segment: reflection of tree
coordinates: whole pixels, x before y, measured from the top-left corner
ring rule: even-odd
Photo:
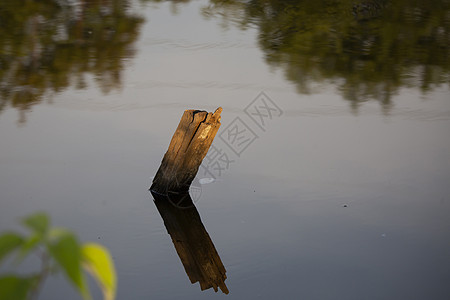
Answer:
[[[209,5],[204,11],[208,17],[215,14],[221,17],[229,10],[234,18],[237,6],[246,12],[238,22],[241,27],[256,26],[259,30],[259,43],[266,56],[266,60],[270,65],[283,68],[288,79],[295,82],[300,92],[309,93],[313,82],[332,81],[338,85],[344,97],[352,102],[354,106],[367,99],[374,98],[380,101],[387,109],[390,105],[391,97],[403,86],[409,87],[418,86],[425,92],[437,85],[449,83],[450,58],[450,0],[415,1],[411,0],[388,1],[380,0],[337,0],[252,0],[245,2],[229,0],[211,0]]]
[[[26,110],[35,103],[40,102],[47,91],[58,92],[72,85],[81,88],[86,86],[86,75],[91,74],[103,91],[107,92],[120,85],[123,66],[123,59],[132,56],[134,51],[132,46],[137,37],[139,28],[143,20],[138,17],[127,14],[128,0],[98,0],[82,1],[53,0],[45,1],[7,0],[0,3],[0,111],[8,104],[22,111]]]
[[[439,85],[449,83],[450,59],[450,0],[430,0],[426,1],[404,0],[393,1],[381,0],[247,0],[211,0],[202,10],[205,17],[221,17],[224,27],[232,23],[242,28],[255,27],[259,29],[259,44],[265,54],[267,63],[283,69],[287,78],[295,83],[300,93],[310,93],[315,83],[332,81],[337,84],[343,96],[355,107],[362,101],[373,98],[379,100],[386,109],[390,107],[391,99],[401,87],[419,87],[424,93]],[[49,92],[58,92],[70,86],[84,88],[90,74],[105,93],[120,85],[124,59],[133,55],[133,45],[143,20],[126,12],[130,0],[2,0],[0,4],[0,112],[7,104],[25,111]],[[179,5],[190,0],[173,1],[173,11],[179,9]]]

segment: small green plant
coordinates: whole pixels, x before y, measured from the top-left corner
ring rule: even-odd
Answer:
[[[85,300],[92,299],[83,270],[89,273],[94,277],[101,289],[105,300],[111,300],[115,298],[116,290],[116,274],[114,264],[107,249],[96,243],[80,244],[75,234],[65,228],[51,227],[49,217],[44,213],[38,213],[25,217],[21,223],[30,230],[30,234],[25,236],[15,232],[6,232],[0,235],[0,267],[7,256],[15,253],[14,263],[18,264],[31,254],[37,254],[41,261],[40,271],[27,275],[6,274],[0,276],[0,300],[13,300],[36,299],[45,280],[48,276],[60,271],[65,275],[67,279],[79,292]]]

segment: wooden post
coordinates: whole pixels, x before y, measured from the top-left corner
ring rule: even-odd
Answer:
[[[170,143],[169,147],[153,180],[150,190],[161,195],[166,195],[170,192],[187,192],[192,182],[198,171],[199,167],[207,153],[220,126],[220,115],[222,111],[221,106],[213,113],[209,113],[205,111],[195,110],[186,110],[183,115]]]
[[[226,271],[220,258],[202,222],[189,194],[189,188],[198,171],[198,169],[207,153],[220,126],[220,115],[223,109],[219,107],[214,113],[196,110],[186,110],[183,115],[170,143],[169,147],[153,180],[150,190],[153,196],[155,204],[173,241],[175,248],[192,283],[199,282],[202,290],[213,288],[217,292],[218,288],[228,295],[228,289],[225,283]]]
[[[228,289],[225,283],[226,275],[226,270],[213,243],[202,222],[199,214],[191,199],[189,193],[179,194],[174,194],[170,196],[165,196],[151,192],[154,198],[154,202],[162,218],[180,259],[191,282],[194,283],[199,282],[201,290],[212,288],[217,292],[219,287],[225,295],[229,293]]]

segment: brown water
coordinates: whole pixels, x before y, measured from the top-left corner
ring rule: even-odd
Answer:
[[[0,4],[0,231],[16,227],[18,218],[38,210],[49,212],[55,224],[75,230],[83,241],[99,241],[111,250],[119,273],[118,299],[197,299],[219,297],[241,299],[449,299],[450,293],[450,106],[449,87],[450,1],[396,1],[396,5],[378,1],[357,2],[305,1],[248,1],[197,1],[175,2],[117,0],[113,1],[56,2],[4,1]],[[194,184],[191,195],[200,218],[226,271],[228,295],[200,290],[199,284],[192,285],[161,217],[148,189],[184,109],[213,110],[222,105],[222,126]],[[76,292],[59,276],[46,283],[40,299],[78,299]]]

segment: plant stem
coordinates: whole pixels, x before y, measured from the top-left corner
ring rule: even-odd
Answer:
[[[41,270],[39,274],[37,275],[35,285],[34,283],[33,287],[30,292],[30,300],[37,300],[41,289],[44,282],[51,270],[50,262],[50,258],[48,254],[46,253],[42,253],[41,256]]]

